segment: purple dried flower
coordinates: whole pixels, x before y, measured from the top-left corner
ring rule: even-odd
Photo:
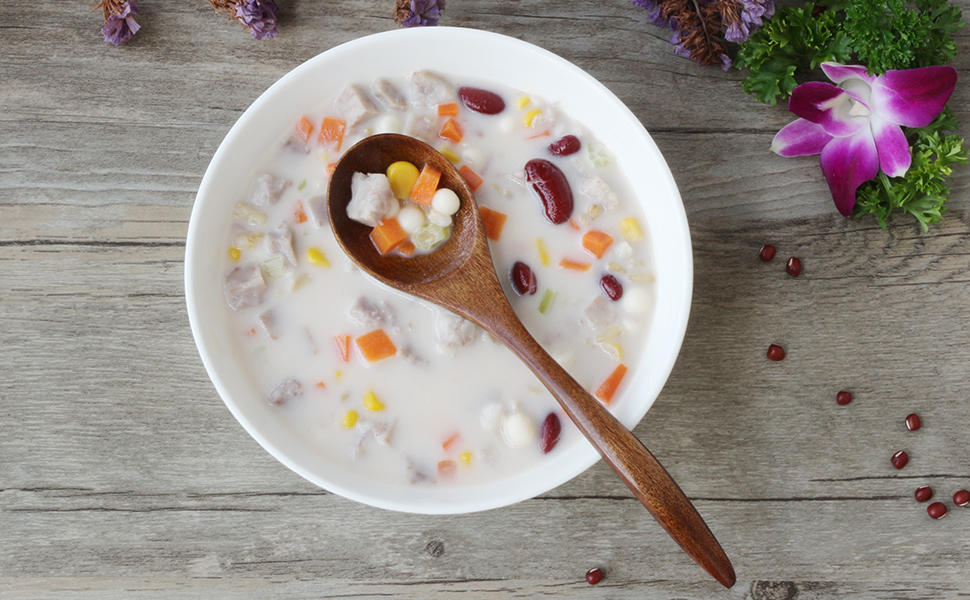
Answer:
[[[763,20],[772,18],[774,11],[774,4],[773,0],[740,0],[742,7],[740,15],[740,22],[728,26],[725,30],[725,38],[727,41],[739,43],[747,40],[751,33],[763,25]]]
[[[102,0],[96,6],[104,11],[105,23],[101,31],[106,42],[112,43],[117,46],[128,40],[141,28],[133,17],[138,14],[138,6],[135,0]]]
[[[425,26],[433,26],[437,24],[440,17],[440,13],[445,7],[445,0],[397,0],[395,14],[395,21],[400,25],[404,27]]]
[[[255,40],[272,39],[277,35],[277,22],[278,8],[273,0],[239,0],[235,6],[235,15],[237,20],[248,29]]]

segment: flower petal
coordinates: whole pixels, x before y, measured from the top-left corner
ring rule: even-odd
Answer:
[[[904,175],[911,165],[912,157],[909,144],[900,126],[886,121],[875,115],[870,115],[870,122],[875,144],[878,154],[880,169],[890,177],[898,177]]]
[[[840,84],[847,80],[854,79],[859,79],[867,83],[871,84],[875,77],[869,75],[865,66],[857,65],[843,65],[833,62],[822,62],[821,67],[826,76],[836,84]]]
[[[856,199],[856,189],[863,183],[876,176],[879,170],[879,159],[871,130],[867,127],[855,135],[848,137],[834,138],[823,150],[820,157],[822,169],[839,212],[846,217],[851,216]]]
[[[909,127],[923,127],[929,124],[943,109],[953,92],[957,78],[957,70],[950,66],[931,66],[906,70],[890,70],[873,81],[870,107],[872,112],[893,123]]]
[[[798,116],[802,118],[822,126],[826,132],[833,136],[840,137],[853,135],[865,127],[868,122],[866,117],[851,115],[852,101],[850,97],[846,92],[835,86],[824,82],[809,82],[798,86],[794,89],[789,101],[789,110]]]
[[[771,150],[783,157],[801,156],[819,154],[822,150],[834,137],[826,133],[822,126],[803,119],[799,119],[783,127],[775,136],[772,141]]]

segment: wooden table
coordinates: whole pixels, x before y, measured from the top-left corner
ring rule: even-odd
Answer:
[[[847,220],[836,213],[815,158],[782,159],[767,150],[774,132],[793,118],[783,107],[766,107],[741,91],[741,73],[697,66],[673,55],[665,33],[626,0],[597,3],[474,0],[450,1],[441,24],[490,30],[537,43],[589,71],[626,102],[657,141],[678,181],[690,219],[695,265],[693,312],[681,354],[662,396],[635,430],[683,486],[735,562],[739,583],[727,592],[688,560],[602,462],[559,489],[507,508],[463,516],[402,515],[357,504],[313,486],[272,459],[233,419],[208,380],[189,330],[183,292],[183,252],[189,214],[204,170],[220,141],[245,108],[277,78],[315,54],[359,36],[394,28],[390,2],[280,0],[280,36],[260,43],[202,2],[143,1],[139,34],[119,49],[100,40],[100,13],[82,4],[12,1],[5,4],[0,21],[0,591],[1,598],[504,598],[508,597],[696,599],[965,598],[970,592],[970,510],[955,509],[948,498],[970,484],[970,212],[967,172],[960,170],[945,220],[928,233],[902,217],[883,230],[872,219]],[[927,483],[952,507],[945,521],[932,521],[912,493]],[[952,101],[965,127],[970,121],[970,87],[961,79]],[[960,75],[970,72],[966,28],[958,35]],[[764,357],[770,342],[787,347],[787,360],[773,364]],[[606,569],[606,580],[590,588],[582,576],[594,565]],[[910,466],[896,472],[888,458],[899,449],[910,451]],[[784,274],[786,258],[799,256],[805,268],[798,279]],[[768,265],[757,258],[762,243],[777,245],[779,256]],[[902,421],[912,411],[923,416],[923,430],[910,434]],[[856,394],[852,405],[837,407],[834,395],[843,388]]]

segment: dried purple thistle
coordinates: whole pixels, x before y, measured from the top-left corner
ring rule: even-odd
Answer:
[[[255,40],[271,39],[277,36],[278,8],[273,0],[208,0],[217,12],[223,12],[236,20],[247,29]]]
[[[433,26],[437,24],[440,17],[440,13],[445,7],[445,0],[397,0],[395,11],[395,20],[399,25],[404,27],[425,26]]]
[[[112,43],[117,46],[131,38],[141,27],[133,18],[138,12],[138,6],[135,0],[101,0],[95,7],[103,9],[105,23],[101,31],[106,42]]]

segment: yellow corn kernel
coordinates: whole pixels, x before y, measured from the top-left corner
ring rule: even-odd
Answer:
[[[307,261],[316,266],[323,267],[331,267],[330,263],[322,251],[316,247],[312,247],[307,250],[306,255]]]
[[[530,127],[536,117],[540,115],[542,111],[538,109],[532,109],[526,113],[523,117],[523,125],[526,127]]]
[[[378,412],[384,410],[385,406],[376,396],[373,391],[368,391],[363,398],[364,407],[373,412]]]
[[[410,193],[419,175],[419,169],[414,165],[406,161],[398,161],[391,164],[386,171],[386,176],[388,177],[392,191],[398,200],[405,200],[410,197]]]
[[[233,261],[237,261],[240,259],[241,253],[239,249],[234,247],[230,247],[229,252],[229,256]]]
[[[357,422],[359,416],[357,412],[353,410],[348,410],[345,414],[342,420],[341,424],[343,428],[347,429],[351,429]]]
[[[620,225],[625,236],[632,241],[640,239],[644,236],[643,235],[637,221],[634,217],[629,217],[621,220]]]
[[[335,373],[335,378],[339,380],[342,376],[342,370],[337,370]]]
[[[446,147],[439,150],[440,153],[450,162],[454,164],[461,162],[461,158],[454,152]]]
[[[541,262],[544,266],[548,266],[550,264],[550,260],[549,255],[544,242],[541,238],[537,238],[535,242],[539,255]]]
[[[528,105],[531,101],[528,96],[522,96],[516,100],[516,104],[517,108],[521,109]]]
[[[471,464],[472,456],[472,452],[464,452],[458,455],[459,460],[463,465],[468,466]]]

